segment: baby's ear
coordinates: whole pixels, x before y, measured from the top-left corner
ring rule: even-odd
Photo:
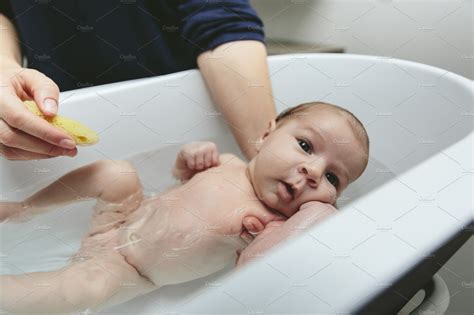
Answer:
[[[274,119],[270,121],[266,130],[264,134],[258,140],[257,147],[257,151],[259,151],[263,142],[276,128],[276,123],[275,119]]]
[[[276,128],[276,123],[275,119],[274,119],[270,121],[266,130],[263,136],[262,135],[262,140],[263,140],[271,134]]]

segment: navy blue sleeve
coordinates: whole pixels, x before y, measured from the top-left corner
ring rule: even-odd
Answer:
[[[0,14],[4,15],[9,19],[11,20],[13,15],[12,10],[10,4],[10,2],[5,0],[0,0]]]
[[[203,52],[210,50],[224,43],[241,40],[255,40],[264,42],[264,38],[263,23],[247,0],[189,0],[185,1],[181,0],[178,6],[178,9],[181,16],[181,34],[195,49],[194,53],[196,57]]]

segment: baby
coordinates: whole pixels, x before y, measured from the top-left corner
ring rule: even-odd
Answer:
[[[303,104],[286,111],[270,122],[267,130],[256,144],[257,154],[248,164],[231,154],[219,154],[215,144],[208,142],[196,142],[184,145],[177,157],[173,174],[183,183],[152,198],[144,198],[138,176],[131,165],[124,161],[99,161],[74,170],[22,202],[0,202],[0,221],[18,221],[76,201],[93,198],[97,200],[90,229],[82,241],[81,247],[66,267],[56,271],[0,276],[0,310],[14,312],[57,313],[100,308],[120,303],[168,284],[175,284],[206,276],[240,260],[256,240],[269,234],[270,229],[284,225],[285,221],[310,202],[332,205],[345,188],[362,174],[367,164],[369,143],[366,131],[358,119],[349,112],[335,105],[320,102]],[[260,233],[256,239],[252,241],[252,234]]]

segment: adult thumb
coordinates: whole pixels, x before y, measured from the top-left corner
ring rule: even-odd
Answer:
[[[257,218],[253,216],[248,216],[244,218],[243,223],[244,227],[252,234],[257,234],[264,230],[264,224]]]
[[[41,112],[46,116],[55,116],[58,110],[59,89],[57,85],[49,78],[45,75],[35,70],[25,71],[22,76],[24,78],[25,82]]]

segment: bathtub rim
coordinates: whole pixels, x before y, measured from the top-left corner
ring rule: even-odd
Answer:
[[[370,60],[377,61],[391,60],[396,62],[401,65],[407,65],[410,67],[416,67],[423,70],[428,70],[432,73],[439,74],[441,79],[444,76],[449,76],[449,79],[453,79],[469,89],[472,90],[472,81],[456,74],[439,68],[410,61],[393,58],[370,56],[345,54],[341,55],[337,54],[291,54],[292,55],[282,55],[269,57],[269,61],[273,60],[278,61],[284,61],[288,60],[288,56],[295,56],[301,58],[309,56],[313,59],[315,55],[317,59],[319,56],[331,59],[360,60]],[[132,89],[138,85],[151,85],[156,84],[162,81],[166,81],[184,77],[191,74],[196,76],[199,72],[194,69],[181,72],[165,75],[164,76],[144,78],[133,80],[135,82],[129,82],[126,89]],[[109,84],[85,88],[61,93],[62,95],[67,96],[69,94],[80,91],[78,99],[74,98],[74,101],[79,101],[83,97],[87,98],[90,94],[87,92],[94,93],[96,89],[100,89],[102,94],[116,91],[117,89],[116,85],[122,84],[125,82],[118,82]],[[459,142],[465,137],[458,139]]]
[[[396,64],[416,69],[430,72],[434,74],[439,74],[438,79],[447,76],[455,82],[466,88],[474,91],[474,81],[453,72],[434,66],[408,60],[390,57],[356,54],[320,53],[300,53],[296,54],[287,54],[267,56],[268,63],[273,62],[280,62],[297,58],[303,59],[306,58],[314,59],[350,60],[371,61],[376,62],[385,61],[389,61]],[[163,75],[153,76],[118,82],[116,82],[66,91],[60,93],[60,101],[65,97],[65,101],[80,90],[81,95],[77,96],[77,100],[88,97],[88,94],[95,93],[97,89],[101,89],[103,93],[109,93],[121,88],[121,85],[127,82],[127,88],[132,89],[136,86],[141,85],[150,85],[165,81],[177,79],[190,75],[195,74],[201,75],[198,68],[194,68],[178,72]]]

